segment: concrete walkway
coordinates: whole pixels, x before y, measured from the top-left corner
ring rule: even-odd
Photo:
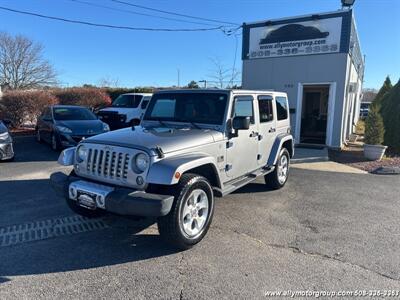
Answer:
[[[327,161],[323,162],[319,162],[303,163],[292,164],[292,168],[311,170],[319,171],[332,172],[344,173],[363,174],[368,174],[368,172],[355,168],[351,167],[347,165],[331,161]]]
[[[334,162],[329,160],[328,152],[327,148],[321,149],[295,148],[295,153],[294,157],[291,162],[293,168],[321,171],[332,172],[346,173],[361,174],[368,174],[364,171],[356,168],[351,167],[347,165]]]
[[[298,148],[296,146],[294,153],[295,153],[293,159],[291,160],[292,164],[305,163],[318,162],[322,162],[329,161],[328,151],[327,148],[320,149]]]

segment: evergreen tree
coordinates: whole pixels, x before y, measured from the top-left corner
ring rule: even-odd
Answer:
[[[393,87],[390,79],[389,76],[387,76],[382,86],[378,92],[375,98],[372,103],[372,106],[375,106],[381,109],[383,99],[385,96],[392,88]]]
[[[375,145],[381,145],[384,139],[384,132],[385,132],[382,118],[377,107],[376,106],[372,106],[369,111],[368,116],[366,119],[365,124],[365,143],[368,144]]]
[[[398,153],[400,153],[400,79],[399,82],[387,93],[383,99],[382,104],[381,110],[385,128],[384,143],[392,149]]]

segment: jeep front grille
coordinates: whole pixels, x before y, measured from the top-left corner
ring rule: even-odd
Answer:
[[[131,163],[137,154],[144,152],[137,149],[84,142],[79,144],[87,148],[87,156],[85,160],[80,162],[76,161],[74,169],[77,175],[85,177],[96,181],[128,187],[139,188],[137,184],[136,179],[139,174],[135,173],[131,167]],[[143,176],[143,173],[139,175]]]
[[[116,179],[120,178],[127,179],[128,171],[130,155],[128,153],[124,153],[106,150],[96,149],[89,149],[87,162],[86,167],[87,172],[92,175],[102,176]]]

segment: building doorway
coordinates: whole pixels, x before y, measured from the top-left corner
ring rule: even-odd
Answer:
[[[302,107],[301,122],[300,143],[313,144],[326,144],[328,112],[329,92],[329,85],[305,85],[303,88]]]

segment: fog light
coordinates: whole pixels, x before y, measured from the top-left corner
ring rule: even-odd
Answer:
[[[138,185],[142,185],[144,182],[144,181],[143,177],[139,176],[136,178],[136,182]]]
[[[70,198],[75,200],[77,196],[77,193],[75,189],[74,188],[70,188],[69,190],[69,194]]]
[[[96,198],[96,203],[97,207],[104,208],[105,208],[105,201],[104,197],[103,197],[99,195]]]

